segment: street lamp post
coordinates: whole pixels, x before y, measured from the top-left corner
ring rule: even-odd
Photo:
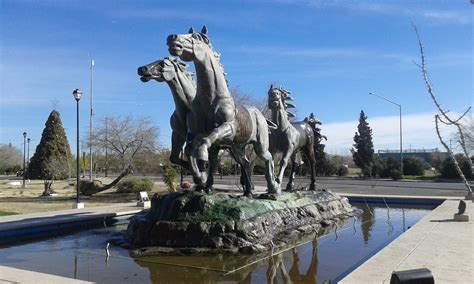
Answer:
[[[78,88],[73,91],[73,95],[76,101],[77,127],[76,131],[77,129],[76,137],[77,135],[76,143],[77,141],[76,152],[76,168],[77,166],[76,173],[76,202],[73,206],[73,209],[77,209],[84,208],[84,204],[80,202],[79,198],[80,192],[80,158],[79,137],[79,103],[82,93]]]
[[[89,174],[89,180],[92,181],[93,162],[92,151],[92,121],[94,113],[93,106],[93,69],[95,64],[95,60],[91,60],[90,65],[90,109],[89,138],[89,153],[90,157]]]
[[[30,147],[30,143],[31,139],[29,138],[27,138],[27,145],[28,143],[27,152],[27,169],[26,173],[28,181],[29,179],[29,172],[30,158],[29,149],[30,149],[29,145]]]
[[[402,135],[402,108],[401,104],[395,102],[389,99],[371,92],[369,92],[369,95],[372,95],[378,97],[395,105],[398,106],[399,110],[399,127],[400,147],[400,168],[401,174],[403,177],[403,154]]]
[[[23,168],[22,179],[23,177],[22,184],[22,188],[25,188],[26,169],[26,139],[27,133],[25,132],[23,132],[24,141],[23,146],[24,144],[23,159]]]

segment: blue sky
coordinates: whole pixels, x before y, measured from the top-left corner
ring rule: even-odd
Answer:
[[[143,85],[136,74],[137,67],[169,55],[165,38],[172,33],[185,33],[191,25],[198,29],[205,23],[214,48],[221,53],[230,86],[260,99],[265,98],[269,85],[274,83],[292,91],[301,119],[312,111],[323,121],[322,132],[328,136],[327,148],[330,153],[346,153],[351,146],[360,110],[364,110],[374,130],[375,149],[398,148],[398,109],[385,101],[369,96],[367,92],[375,92],[402,104],[404,117],[404,143],[407,148],[428,148],[440,146],[434,134],[433,114],[435,109],[427,94],[419,71],[412,61],[419,59],[417,41],[410,22],[417,24],[424,42],[431,79],[441,103],[452,112],[460,112],[472,103],[473,75],[473,47],[472,42],[473,6],[468,0],[434,1],[295,1],[291,0],[267,1],[22,1],[1,0],[0,19],[1,60],[0,65],[0,143],[10,143],[21,148],[23,130],[28,132],[34,148],[39,141],[47,117],[54,106],[61,114],[71,147],[75,150],[75,102],[71,94],[76,87],[85,91],[81,103],[81,135],[86,135],[88,123],[89,87],[88,58],[95,58],[94,85],[94,106],[97,120],[108,115],[131,114],[151,117],[161,129],[160,142],[169,147],[170,134],[169,119],[174,107],[167,85],[150,82]]]

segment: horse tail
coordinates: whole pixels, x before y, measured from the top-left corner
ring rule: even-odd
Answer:
[[[314,115],[315,114],[311,113],[310,116],[305,118],[304,121],[306,123],[311,127],[313,134],[313,147],[315,155],[318,155],[319,151],[318,146],[323,139],[327,141],[327,137],[323,135],[321,135],[321,130],[318,126],[322,124]]]

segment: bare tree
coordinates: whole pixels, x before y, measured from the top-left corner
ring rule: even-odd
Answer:
[[[463,154],[467,157],[472,171],[472,162],[469,156],[466,144],[466,139],[465,130],[461,123],[462,119],[470,112],[471,108],[470,106],[458,118],[452,118],[444,108],[440,104],[435,94],[431,83],[429,79],[428,74],[423,45],[417,28],[414,24],[413,27],[418,41],[421,59],[421,63],[413,62],[421,69],[422,76],[428,92],[433,102],[438,110],[438,114],[435,115],[435,122],[436,132],[439,139],[444,148],[446,149],[449,155],[453,160],[456,169],[467,189],[466,199],[472,199],[472,191],[471,187],[463,173],[451,149],[443,139],[440,133],[440,129],[439,125],[440,123],[447,126],[454,126],[457,132],[457,142],[461,148]]]
[[[22,161],[22,152],[19,148],[14,147],[10,144],[6,145],[0,145],[0,169],[1,171],[5,171],[15,166],[21,167]]]
[[[100,123],[95,128],[92,134],[92,140],[93,146],[97,149],[103,149],[104,152],[107,147],[109,154],[113,156],[119,161],[121,172],[119,176],[111,183],[100,188],[97,192],[108,189],[114,186],[124,177],[132,172],[139,156],[144,157],[148,153],[154,153],[157,149],[157,140],[159,129],[153,125],[152,121],[148,118],[128,116],[113,116],[102,119]]]

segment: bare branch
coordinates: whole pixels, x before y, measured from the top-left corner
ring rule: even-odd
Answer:
[[[454,125],[457,129],[459,137],[458,141],[462,149],[464,154],[469,162],[470,167],[472,171],[472,162],[469,157],[466,145],[465,137],[460,121],[468,114],[472,107],[470,107],[460,116],[456,119],[453,119],[447,115],[449,111],[445,111],[441,106],[436,97],[433,90],[432,85],[429,79],[426,64],[424,50],[423,46],[417,27],[412,23],[413,28],[415,32],[418,42],[420,52],[421,60],[421,64],[414,63],[421,69],[423,79],[427,88],[427,90],[431,98],[440,113],[435,115],[435,121],[436,131],[439,139],[441,143],[446,149],[453,160],[457,171],[467,189],[468,193],[466,197],[472,198],[472,190],[463,173],[453,153],[450,148],[443,140],[439,130],[439,122],[449,126]]]

